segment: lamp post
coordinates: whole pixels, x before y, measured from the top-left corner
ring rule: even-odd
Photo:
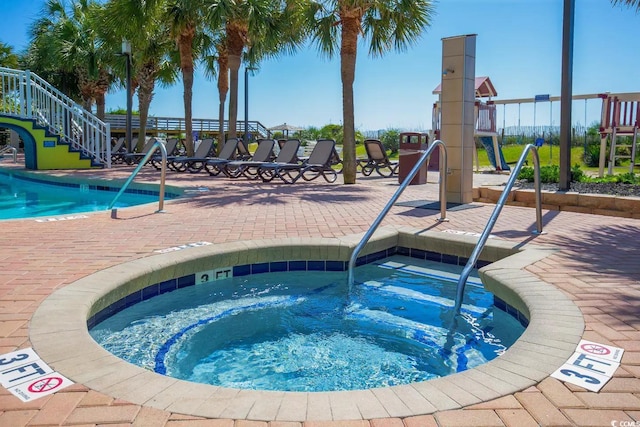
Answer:
[[[131,43],[123,38],[122,45],[122,53],[126,58],[126,128],[126,132],[125,136],[127,152],[131,153],[133,149],[132,144],[132,105],[131,82]]]
[[[248,138],[249,133],[248,114],[248,99],[249,101],[248,92],[248,80],[249,72],[257,69],[253,67],[245,67],[244,84],[244,110],[245,108],[244,115],[244,138],[247,144],[249,143]]]

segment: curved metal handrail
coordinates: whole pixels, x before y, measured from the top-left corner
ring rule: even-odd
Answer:
[[[17,163],[17,150],[15,147],[6,145],[3,149],[0,149],[0,154],[4,154],[6,152],[11,151],[12,153],[13,163]]]
[[[440,156],[439,160],[440,172],[440,189],[441,217],[436,221],[447,221],[446,216],[446,189],[447,161],[447,151],[443,141],[439,140],[435,140],[428,149],[424,151],[420,150],[423,154],[396,191],[392,197],[372,224],[352,253],[348,266],[348,285],[350,293],[354,280],[354,275],[353,270],[355,266],[358,255],[371,237],[391,208],[421,168],[425,163],[436,147],[440,147]]]
[[[517,178],[529,152],[532,151],[534,164],[534,185],[536,197],[536,230],[533,234],[543,234],[542,221],[540,177],[539,157],[537,149],[533,144],[527,144],[525,148],[512,172],[510,177],[481,235],[460,276],[457,286],[454,313],[458,314],[461,308],[466,281],[476,263],[481,252],[484,247],[511,190]]]
[[[110,204],[108,209],[111,210],[119,198],[128,187],[140,170],[155,152],[158,148],[160,150],[162,159],[161,162],[161,176],[159,194],[159,205],[157,213],[163,212],[165,189],[166,168],[167,160],[167,152],[163,143],[156,140],[147,153],[139,163],[118,193]],[[112,218],[116,218],[115,208],[112,211]]]

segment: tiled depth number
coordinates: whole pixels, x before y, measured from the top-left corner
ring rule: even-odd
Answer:
[[[197,273],[196,272],[195,283],[197,285],[234,277],[233,276],[233,267],[225,267],[213,270],[209,270]]]

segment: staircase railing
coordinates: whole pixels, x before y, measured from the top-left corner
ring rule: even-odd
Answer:
[[[38,75],[27,70],[17,70],[0,67],[0,112],[24,118],[34,119],[38,124],[47,128],[51,132],[60,136],[63,141],[68,143],[75,149],[82,151],[106,167],[111,167],[111,143],[110,126],[100,120],[90,112],[85,110],[77,103],[52,86]]]
[[[537,149],[533,144],[527,144],[525,148],[512,172],[500,197],[485,227],[460,276],[457,286],[454,312],[458,314],[462,304],[466,282],[480,255],[504,205],[526,159],[530,150],[532,152],[534,164],[534,184],[536,199],[536,230],[534,234],[543,234],[541,199],[540,174],[539,157]]]

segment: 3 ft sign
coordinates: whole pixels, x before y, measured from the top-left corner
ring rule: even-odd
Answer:
[[[53,393],[74,383],[56,372],[40,359],[38,355],[31,348],[27,348],[2,355],[0,355],[0,384],[24,402],[27,402]]]
[[[601,344],[585,340],[582,340],[578,345],[575,352],[564,365],[554,372],[551,376],[560,380],[580,386],[591,391],[598,392],[609,380],[619,366],[624,350],[620,348]]]

